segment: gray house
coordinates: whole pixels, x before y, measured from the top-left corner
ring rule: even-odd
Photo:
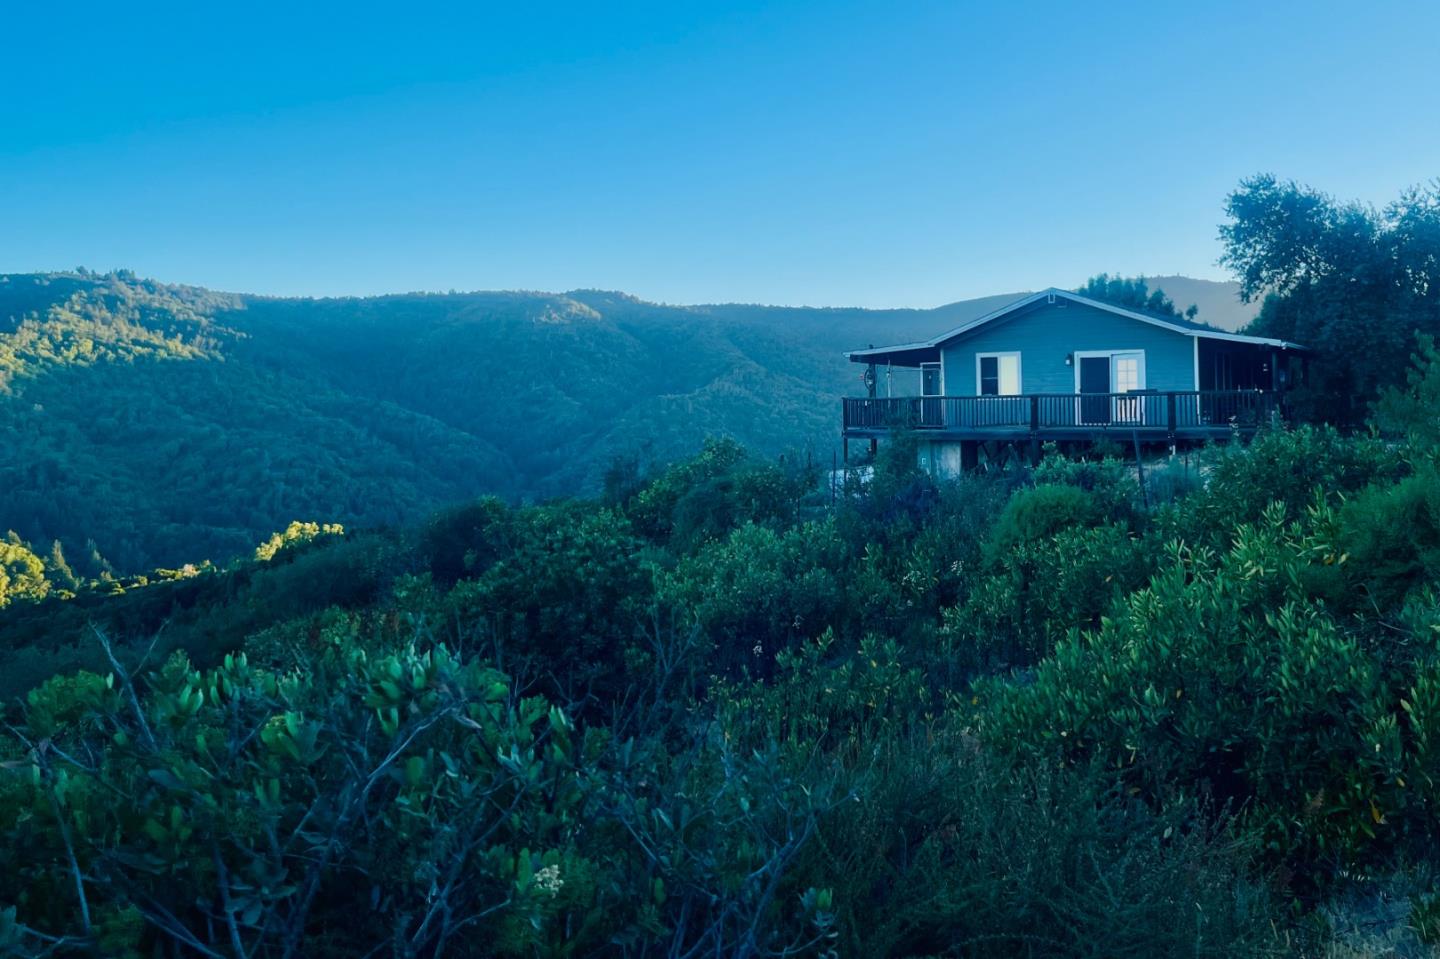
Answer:
[[[1054,288],[1023,298],[926,341],[847,352],[850,361],[866,365],[867,396],[843,399],[843,433],[848,455],[851,440],[867,440],[873,450],[877,440],[899,428],[923,431],[922,455],[938,472],[950,473],[976,465],[981,454],[1023,443],[1033,457],[1042,441],[1086,443],[1108,434],[1127,442],[1176,445],[1251,430],[1286,417],[1285,391],[1306,375],[1306,348],[1286,341],[1229,333],[1184,319],[1127,309]],[[918,396],[886,396],[881,380],[890,385],[895,369],[919,370]]]

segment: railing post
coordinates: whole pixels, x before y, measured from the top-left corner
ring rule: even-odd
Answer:
[[[1030,428],[1031,432],[1038,432],[1040,424],[1039,395],[1032,395],[1029,397],[1030,409]]]
[[[1177,394],[1170,391],[1167,395],[1167,427],[1169,435],[1173,438],[1176,432],[1177,426]]]

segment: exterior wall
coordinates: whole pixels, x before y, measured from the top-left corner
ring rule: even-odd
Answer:
[[[936,440],[921,443],[919,447],[919,466],[938,479],[955,479],[963,474],[962,444],[958,441],[949,441]]]
[[[1075,367],[1065,365],[1066,354],[1085,351],[1144,350],[1145,356],[1145,388],[1157,390],[1194,390],[1194,338],[1189,336],[1081,304],[1061,300],[1054,304],[1042,303],[1004,319],[986,325],[943,346],[944,393],[950,396],[977,396],[976,353],[1020,352],[1021,393],[1076,393]]]

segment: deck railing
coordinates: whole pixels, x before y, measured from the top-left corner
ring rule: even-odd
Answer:
[[[1144,429],[1170,434],[1231,428],[1252,429],[1271,422],[1284,414],[1277,393],[1252,390],[1137,392],[1120,393],[1025,394],[1009,396],[948,396],[843,399],[843,423],[845,431],[875,431],[913,428],[970,432],[989,429],[1079,432]]]

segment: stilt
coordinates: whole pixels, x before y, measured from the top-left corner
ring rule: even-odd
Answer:
[[[962,472],[973,472],[978,469],[979,457],[979,441],[961,441],[960,446]]]
[[[1143,455],[1138,430],[1134,430],[1132,434],[1136,462],[1137,476],[1142,495],[1142,502],[1148,511],[1149,505],[1148,493],[1146,485],[1143,463]]]

